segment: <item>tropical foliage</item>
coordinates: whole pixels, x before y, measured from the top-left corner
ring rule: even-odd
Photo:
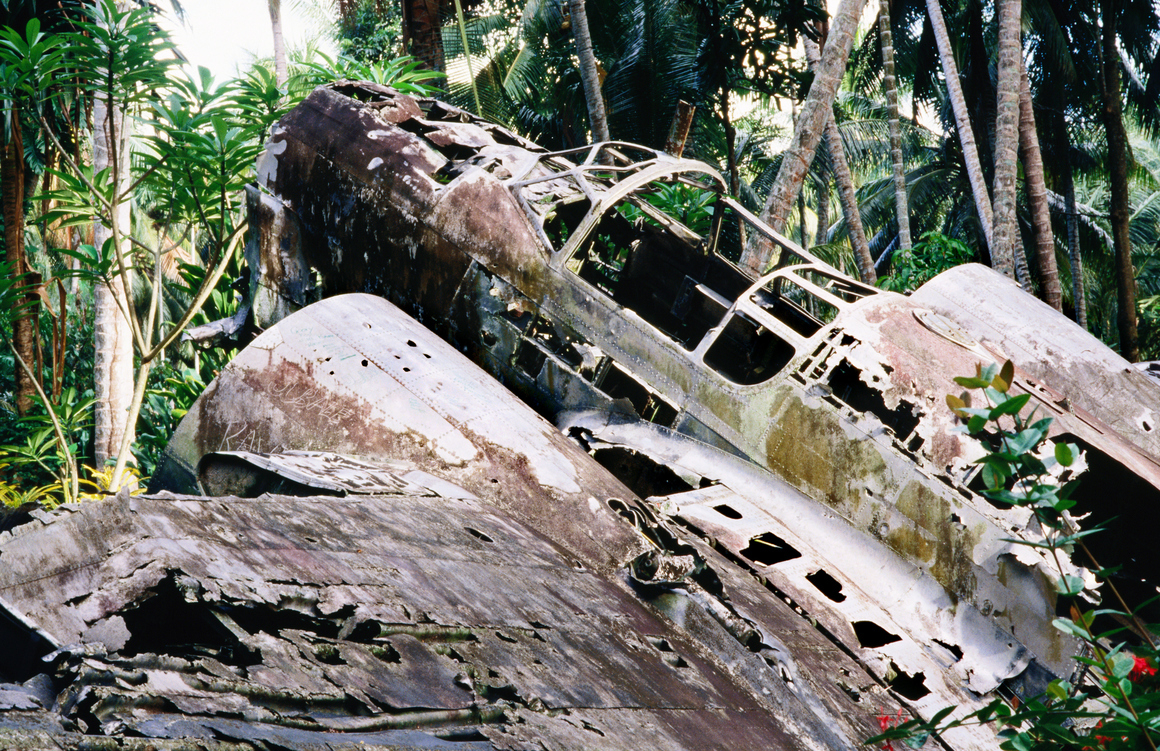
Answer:
[[[177,419],[228,359],[229,348],[200,352],[180,338],[186,327],[235,314],[246,227],[244,190],[270,126],[314,86],[339,77],[369,78],[419,93],[434,75],[405,60],[361,62],[345,57],[302,63],[283,87],[261,66],[240,79],[217,83],[204,68],[192,73],[179,67],[170,43],[146,10],[101,2],[67,9],[67,24],[49,12],[43,15],[64,30],[51,31],[34,15],[22,28],[0,27],[0,92],[17,112],[6,136],[37,148],[22,166],[40,168],[28,182],[40,190],[20,190],[21,214],[29,217],[24,232],[7,244],[0,311],[6,384],[22,373],[32,392],[20,403],[9,395],[0,405],[0,458],[4,496],[12,503],[33,498],[49,505],[80,498],[84,489],[116,489],[129,477],[152,474]],[[94,411],[102,406],[97,396],[92,338],[77,336],[93,326],[96,291],[121,284],[129,291],[116,300],[113,315],[133,339],[133,386],[124,439],[107,467],[96,461]],[[113,129],[107,141],[114,156],[98,168],[82,146],[93,124],[84,118],[94,103],[117,116],[95,123]],[[40,330],[32,348],[23,348],[15,333],[25,322]],[[104,228],[106,239],[94,242],[93,227]]]
[[[1060,483],[1058,469],[1071,468],[1081,456],[1076,445],[1046,440],[1053,418],[1022,413],[1031,395],[1009,393],[1015,369],[1009,360],[1004,366],[979,367],[974,375],[954,379],[968,390],[960,396],[947,395],[947,404],[964,422],[963,429],[981,440],[990,450],[976,462],[982,465],[983,494],[996,505],[1029,508],[1038,527],[1039,540],[1019,542],[1044,550],[1057,566],[1059,596],[1069,603],[1070,616],[1057,618],[1052,625],[1084,644],[1084,654],[1076,659],[1085,667],[1073,681],[1054,679],[1044,694],[1013,705],[997,698],[981,710],[952,719],[953,706],[935,713],[929,721],[918,719],[895,723],[893,718],[883,718],[883,733],[867,742],[873,743],[926,738],[963,725],[994,723],[1000,727],[1001,748],[1007,751],[1062,749],[1121,750],[1156,749],[1160,734],[1160,678],[1155,626],[1144,623],[1121,595],[1112,579],[1115,569],[1104,568],[1086,544],[1086,538],[1101,531],[1097,526],[1081,530],[1068,512],[1076,505],[1070,494],[1078,482]],[[1059,563],[1077,553],[1109,595],[1110,606],[1092,609],[1080,596],[1093,585]],[[982,405],[973,408],[971,394],[981,395]]]

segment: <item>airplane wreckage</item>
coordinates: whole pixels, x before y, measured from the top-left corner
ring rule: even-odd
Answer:
[[[979,444],[956,427],[943,398],[980,363],[1015,360],[1014,389],[1055,421],[1050,438],[1079,443],[1092,470],[1081,477],[1079,510],[1111,530],[1089,539],[1123,565],[1123,586],[1152,594],[1160,550],[1130,531],[1156,528],[1160,509],[1157,385],[1082,330],[984,267],[961,266],[906,297],[861,285],[775,234],[726,194],[720,176],[704,164],[617,142],[554,154],[450,105],[367,83],[343,82],[317,90],[274,129],[250,193],[252,320],[262,332],[221,373],[180,424],[149,494],[9,516],[0,523],[0,624],[9,648],[0,653],[0,746],[22,748],[703,748],[856,749],[887,718],[970,712],[995,697],[1037,696],[1053,677],[1077,678],[1080,643],[1050,625],[1058,610],[1054,566],[1028,545],[1039,533],[1025,510],[995,507],[977,492]],[[995,749],[994,729],[970,725],[926,741],[930,749]],[[672,217],[654,199],[672,190],[690,190],[709,207],[700,217]],[[756,275],[738,262],[753,241],[777,248],[771,272]]]

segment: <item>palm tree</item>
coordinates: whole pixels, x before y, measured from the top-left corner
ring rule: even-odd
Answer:
[[[127,436],[132,441],[132,426],[128,425],[125,417],[133,401],[134,363],[133,339],[129,319],[131,309],[127,291],[128,273],[126,268],[105,283],[96,283],[94,291],[94,358],[95,402],[94,413],[95,460],[98,467],[117,456]],[[125,110],[111,91],[95,98],[93,106],[93,142],[92,163],[95,172],[109,168],[114,189],[121,197],[111,221],[94,225],[94,247],[103,248],[106,242],[119,249],[122,256],[128,255],[129,248],[123,234],[130,223],[128,151]]]
[[[610,141],[608,122],[595,59],[584,0],[569,0],[572,24],[575,37],[580,72],[586,99],[593,142]]]
[[[825,136],[830,155],[830,167],[834,175],[844,216],[850,236],[861,281],[868,284],[876,284],[877,278],[862,222],[853,178],[846,159],[843,143],[831,106],[825,121]],[[805,39],[805,49],[810,66],[815,70],[820,67],[821,59],[817,44],[809,39]],[[823,229],[819,221],[818,234],[822,233]]]
[[[1054,235],[1052,231],[1045,178],[1029,83],[1026,71],[1020,64],[1021,72],[1019,137],[1028,199],[1036,241],[1038,275],[1044,301],[1057,310],[1062,310],[1062,298],[1055,255]]]
[[[24,283],[31,284],[34,280],[25,247],[24,205],[28,172],[25,155],[24,132],[26,120],[38,103],[29,101],[38,95],[30,95],[30,89],[36,87],[32,71],[25,61],[14,61],[0,69],[0,95],[2,110],[0,121],[0,204],[3,213],[5,258],[14,277],[22,277]],[[26,305],[21,314],[13,318],[13,346],[18,357],[30,366],[35,366],[37,349],[39,296],[31,288],[25,298]],[[19,48],[31,42],[23,37],[32,19],[51,27],[55,20],[34,0],[16,1],[5,4],[0,23],[9,28],[10,42]],[[17,366],[14,375],[17,412],[23,416],[31,410],[36,389],[31,371]]]
[[[948,97],[953,112],[957,135],[962,146],[962,153],[978,216],[988,248],[994,249],[992,207],[979,158],[966,101],[959,79],[958,70],[942,10],[938,0],[925,0],[946,83]]]
[[[279,86],[285,86],[289,78],[287,56],[284,39],[281,9],[281,0],[268,0],[268,6],[273,36],[274,59],[277,82]]]
[[[444,55],[441,22],[441,15],[444,3],[440,0],[401,0],[402,18],[402,31],[404,47],[409,54],[422,61],[432,70],[442,72],[446,69]]]
[[[832,109],[838,86],[844,74],[865,0],[841,0],[832,20],[820,63],[798,119],[792,143],[783,156],[782,166],[766,200],[761,217],[776,230],[783,229],[821,137],[826,119],[832,117]],[[745,250],[741,262],[756,270],[763,270],[769,261],[773,248],[763,243],[753,243]]]
[[[23,277],[24,283],[32,282],[29,276],[30,269],[24,243],[24,199],[26,170],[20,113],[14,81],[6,81],[4,99],[6,99],[3,123],[3,144],[0,148],[0,188],[4,225],[5,258],[14,277]],[[27,301],[32,303],[23,314],[13,318],[13,345],[18,357],[27,364],[35,364],[36,306],[32,299]],[[35,389],[31,373],[17,366],[14,373],[17,412],[23,416],[32,408]]]
[[[1136,284],[1131,255],[1130,219],[1131,213],[1128,191],[1128,158],[1127,135],[1123,120],[1120,79],[1120,59],[1117,45],[1118,1],[1105,0],[1101,4],[1101,17],[1102,27],[1100,53],[1101,83],[1100,92],[1103,104],[1103,116],[1108,146],[1108,164],[1111,181],[1111,219],[1116,258],[1117,299],[1119,307],[1117,319],[1120,344],[1120,354],[1133,363],[1139,359],[1136,305]]]
[[[911,246],[909,207],[906,190],[905,167],[903,158],[899,120],[899,99],[895,69],[889,0],[880,0],[878,23],[883,66],[883,89],[886,95],[889,115],[891,156],[899,236],[899,247],[907,251]]]
[[[1021,0],[997,0],[998,30],[998,101],[994,143],[995,164],[993,194],[993,228],[990,249],[993,268],[1014,279],[1016,252],[1015,236],[1018,231],[1016,212],[1016,182],[1018,165],[1020,108],[1019,99],[1022,43],[1020,36]]]

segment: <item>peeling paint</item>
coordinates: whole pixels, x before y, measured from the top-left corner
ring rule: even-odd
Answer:
[[[1021,691],[1073,672],[1075,643],[1050,625],[1055,613],[1053,562],[1011,539],[1038,540],[1026,510],[997,508],[976,492],[974,461],[984,450],[958,429],[944,397],[962,390],[952,380],[1010,352],[1017,367],[1013,390],[1055,421],[1050,438],[1080,443],[1098,480],[1080,487],[1081,508],[1099,522],[1123,511],[1100,502],[1105,482],[1127,500],[1129,525],[1160,523],[1160,439],[1151,419],[1158,388],[1145,374],[1122,367],[1114,354],[987,270],[973,265],[949,271],[908,298],[860,285],[764,226],[724,193],[724,181],[710,166],[618,142],[551,154],[503,129],[435,100],[406,97],[371,84],[346,82],[318,90],[284,120],[267,153],[278,162],[268,196],[301,222],[295,252],[322,272],[325,295],[357,290],[386,297],[482,366],[538,411],[586,440],[598,441],[597,423],[631,436],[591,450],[623,481],[685,528],[693,548],[721,549],[820,624],[880,682],[913,692],[913,710],[930,715],[949,702],[972,706],[1000,687]],[[584,478],[523,444],[540,445],[540,432],[501,431],[484,442],[530,457],[510,469],[540,488],[588,503]],[[710,194],[714,222],[700,234],[650,206],[648,192],[676,183]],[[764,235],[779,251],[772,271],[757,278],[734,263],[745,239]],[[1140,582],[1155,576],[1160,554],[1143,544],[1116,554],[1136,560]],[[764,495],[772,482],[802,510],[799,524],[789,526]],[[782,548],[774,537],[800,553],[797,558],[762,565],[745,556],[755,544]],[[724,505],[742,516],[736,525],[701,498],[715,480],[737,495]],[[881,621],[899,639],[877,646],[864,632]],[[840,585],[847,599],[833,603],[809,577]],[[752,488],[732,487],[719,473],[736,464]],[[989,747],[985,732],[962,731],[962,747]],[[437,395],[457,405],[464,383],[449,382]],[[264,258],[276,254],[273,231],[259,233]],[[439,438],[425,426],[416,431],[424,451]],[[567,414],[595,413],[592,424],[571,423]],[[718,459],[690,463],[704,448]],[[839,528],[843,551],[830,550]],[[1075,562],[1067,570],[1090,578]]]

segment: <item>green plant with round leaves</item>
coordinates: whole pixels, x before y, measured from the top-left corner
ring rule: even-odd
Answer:
[[[941,710],[929,720],[916,719],[901,723],[866,741],[870,744],[889,744],[966,725],[996,723],[1001,748],[1007,751],[1045,751],[1049,749],[1073,749],[1077,751],[1156,751],[1160,730],[1160,683],[1154,625],[1145,624],[1127,604],[1110,577],[1114,570],[1102,567],[1084,541],[1100,528],[1080,529],[1070,515],[1075,479],[1061,485],[1052,469],[1072,466],[1080,454],[1075,444],[1058,442],[1048,451],[1047,437],[1053,418],[1023,415],[1031,394],[1013,394],[1014,367],[1010,360],[1003,365],[978,366],[975,375],[954,379],[969,391],[946,397],[949,408],[964,421],[962,430],[980,440],[987,452],[976,462],[982,466],[983,495],[996,504],[1029,508],[1042,533],[1041,540],[1017,542],[1044,550],[1054,560],[1058,574],[1056,588],[1060,597],[1073,598],[1070,617],[1055,618],[1054,627],[1084,643],[1086,650],[1077,660],[1084,666],[1073,683],[1063,679],[1052,680],[1044,693],[1013,706],[998,698],[980,710],[951,720],[952,708]],[[1108,589],[1112,606],[1085,610],[1078,598],[1086,584],[1059,556],[1079,551],[1094,576]],[[981,392],[984,406],[972,406],[971,392]]]

